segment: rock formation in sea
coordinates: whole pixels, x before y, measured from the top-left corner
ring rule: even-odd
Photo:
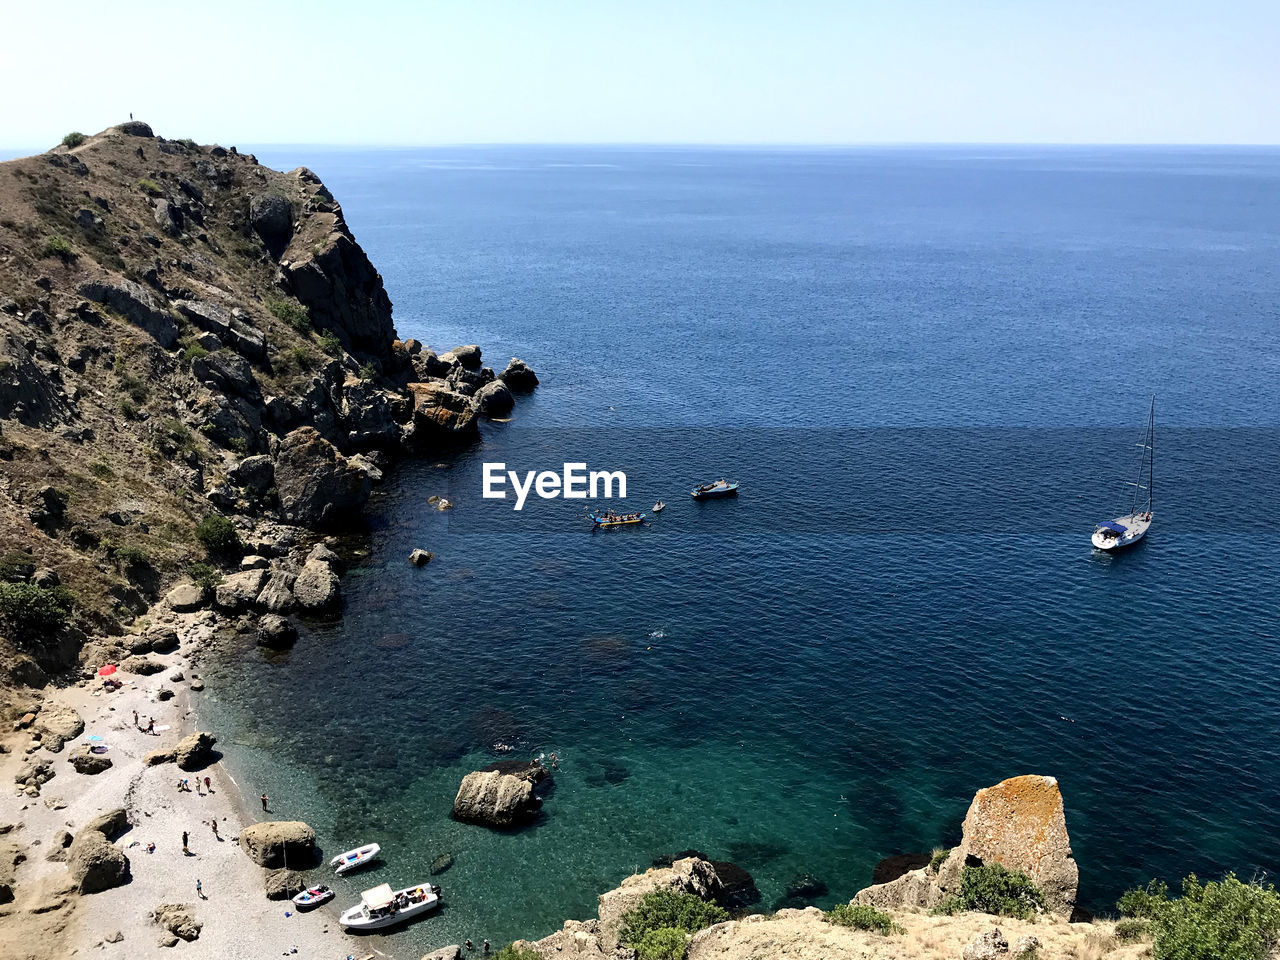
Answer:
[[[317,537],[357,524],[371,492],[395,458],[474,439],[484,418],[508,415],[517,394],[538,384],[533,370],[515,357],[496,375],[473,344],[437,353],[414,340],[398,340],[384,282],[352,234],[338,201],[306,167],[279,173],[232,148],[166,139],[136,120],[30,157],[0,164],[0,524],[7,532],[0,553],[0,711],[20,698],[19,689],[140,653],[135,622],[163,596],[174,611],[193,611],[212,602],[219,615],[333,613],[341,607],[340,562],[312,554]],[[289,630],[270,620],[262,632],[268,646],[288,646]]]
[[[1055,778],[1028,774],[1012,778],[977,792],[964,820],[961,842],[936,869],[926,866],[912,870],[891,881],[866,888],[855,897],[855,902],[879,907],[934,908],[948,895],[958,892],[964,867],[992,863],[1028,874],[1044,894],[1049,912],[1070,919],[1076,905],[1078,886],[1078,868],[1073,856],[1066,827],[1063,797]]]
[[[495,828],[504,829],[519,825],[532,819],[541,807],[543,801],[535,792],[535,786],[548,775],[546,768],[537,762],[527,764],[513,761],[495,764],[486,770],[471,772],[463,778],[453,804],[453,816],[458,820]]]

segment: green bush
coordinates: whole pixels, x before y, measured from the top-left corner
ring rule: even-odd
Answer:
[[[681,952],[677,956],[682,957],[687,937],[705,928],[729,919],[728,913],[717,905],[703,900],[695,895],[667,890],[656,890],[645,895],[635,907],[623,914],[619,938],[623,943],[639,951],[642,944],[647,943],[655,950],[668,948],[675,940],[670,934],[655,935],[659,931],[669,928],[681,934]],[[655,960],[641,953],[641,960]]]
[[[47,238],[41,250],[40,256],[44,258],[57,257],[65,262],[74,258],[75,253],[70,243],[64,237],[55,234]]]
[[[325,330],[318,335],[318,342],[322,350],[326,353],[332,356],[339,356],[342,352],[342,344],[338,337],[331,331]]]
[[[188,569],[188,574],[196,585],[205,590],[213,590],[222,582],[223,576],[215,567],[204,563],[194,563]]]
[[[541,960],[541,956],[535,951],[529,948],[518,948],[513,945],[508,945],[493,955],[493,960]]]
[[[296,300],[279,297],[268,297],[265,302],[270,313],[278,319],[287,323],[297,331],[301,333],[306,333],[310,331],[311,327],[309,312]]]
[[[90,473],[96,478],[106,480],[114,477],[114,472],[110,465],[104,461],[98,460],[90,463],[89,466]]]
[[[133,546],[124,546],[116,549],[114,555],[116,562],[125,570],[151,566],[150,556],[143,550]]]
[[[937,873],[948,858],[950,854],[950,850],[946,848],[935,848],[932,853],[928,866],[930,872]]]
[[[78,131],[74,131],[65,135],[61,142],[63,145],[72,149],[79,146],[88,139],[86,135]]]
[[[204,347],[197,343],[193,343],[185,348],[181,355],[181,362],[184,367],[189,367],[194,360],[207,356],[209,352]]]
[[[295,346],[292,350],[292,356],[294,361],[300,369],[305,370],[310,369],[312,361],[310,352],[305,348],[301,346]]]
[[[690,936],[685,931],[672,927],[662,927],[647,931],[642,938],[634,944],[638,960],[683,960],[686,954]]]
[[[362,380],[371,380],[377,377],[377,369],[370,363],[367,362],[359,368],[359,375]]]
[[[159,197],[164,194],[164,190],[162,186],[155,181],[147,178],[142,178],[137,181],[137,185],[143,192],[152,197]]]
[[[1130,917],[1121,919],[1115,923],[1115,935],[1119,942],[1129,944],[1139,942],[1150,938],[1150,924],[1148,920]]]
[[[1181,897],[1169,899],[1167,885],[1154,881],[1146,889],[1130,891],[1119,900],[1119,910],[1131,920],[1146,921],[1153,937],[1152,956],[1157,960],[1262,960],[1270,956],[1280,940],[1280,897],[1273,885],[1241,881],[1231,872],[1220,881],[1201,883],[1193,873],[1183,880]]]
[[[947,898],[935,909],[934,913],[947,914],[974,911],[1027,920],[1045,908],[1043,893],[1026,874],[1019,871],[1010,871],[997,863],[975,867],[965,867],[961,873],[961,893]]]
[[[0,583],[0,622],[15,641],[24,642],[35,639],[42,634],[55,633],[65,625],[72,606],[70,594],[62,588],[44,588],[28,583]]]
[[[119,411],[124,418],[128,420],[135,420],[138,416],[138,410],[136,405],[128,398],[122,398],[119,404]]]
[[[223,560],[237,559],[243,555],[243,548],[237,531],[231,520],[219,514],[213,514],[199,522],[195,531],[196,537],[211,557]]]
[[[905,932],[904,928],[894,922],[891,916],[869,905],[853,904],[840,904],[825,913],[824,917],[827,922],[866,931],[873,931],[885,935]]]

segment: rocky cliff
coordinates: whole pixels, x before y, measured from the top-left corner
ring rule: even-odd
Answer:
[[[337,602],[335,559],[310,557],[311,531],[334,529],[355,520],[383,470],[398,454],[471,439],[483,417],[506,415],[516,393],[538,383],[530,368],[515,360],[500,375],[482,365],[478,347],[459,347],[440,356],[416,342],[397,339],[384,282],[352,235],[337,201],[311,170],[271,171],[235,149],[157,137],[145,123],[129,122],[90,137],[73,136],[44,154],[0,164],[0,527],[0,658],[9,665],[0,685],[42,684],[53,674],[80,666],[87,636],[107,638],[97,655],[119,653],[123,631],[176,581],[195,571],[202,582],[175,599],[175,607],[225,599],[227,612],[321,609]],[[214,556],[192,536],[198,524],[216,513],[233,519],[232,548]],[[229,574],[215,596],[209,562]],[[245,576],[236,571],[244,552],[254,554]]]

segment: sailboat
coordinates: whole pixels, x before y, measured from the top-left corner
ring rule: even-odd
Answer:
[[[1133,488],[1130,514],[1099,523],[1092,534],[1091,541],[1096,548],[1107,551],[1114,551],[1131,545],[1142,539],[1150,528],[1153,518],[1154,418],[1154,398],[1153,396],[1146,433],[1139,446],[1141,450],[1137,481],[1130,484]]]

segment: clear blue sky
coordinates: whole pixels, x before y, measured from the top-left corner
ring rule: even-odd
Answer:
[[[834,143],[915,142],[1280,143],[1280,0],[826,0],[699,2],[584,0],[310,0],[306,2],[61,0],[5,4],[0,71],[0,149],[49,146],[72,128],[92,133],[134,113],[163,135],[226,143],[417,144],[491,142]]]

